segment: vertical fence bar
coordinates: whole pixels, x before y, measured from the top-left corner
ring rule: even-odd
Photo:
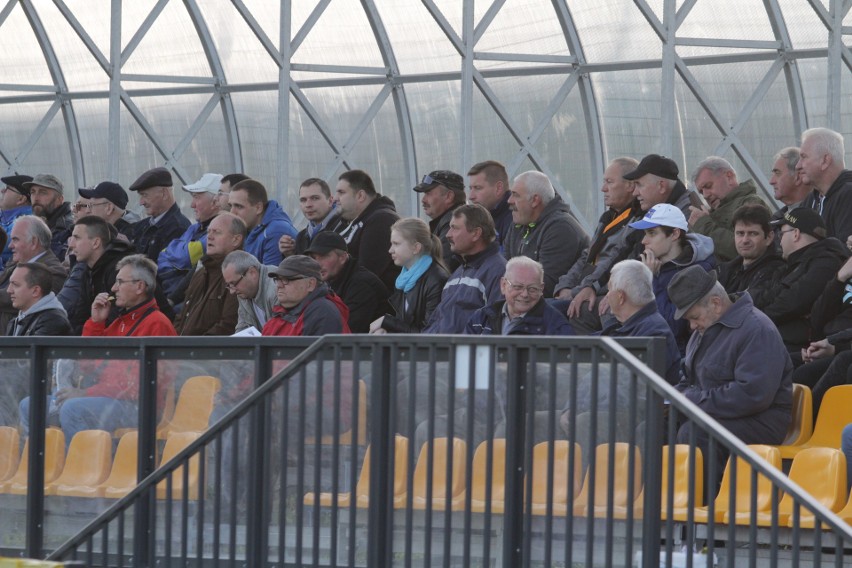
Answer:
[[[41,558],[44,533],[44,486],[45,432],[47,416],[47,408],[45,402],[47,398],[47,365],[46,348],[38,345],[31,345],[30,350],[30,394],[29,417],[29,450],[28,489],[26,501],[27,511],[26,553],[29,558]]]
[[[250,413],[249,442],[249,463],[254,467],[248,467],[246,553],[247,566],[264,566],[267,560],[268,518],[269,507],[266,492],[270,459],[266,447],[268,427],[267,420],[269,406],[266,402],[255,404]],[[257,379],[265,382],[271,375],[271,366],[269,353],[258,345],[255,349],[255,370]]]
[[[525,438],[525,380],[529,355],[526,350],[513,347],[509,349],[509,357],[507,377],[506,456],[505,507],[503,543],[503,568],[513,568],[522,565],[524,476],[523,465],[525,452],[523,446]]]
[[[157,406],[157,360],[155,349],[147,346],[143,340],[139,348],[139,363],[138,440],[137,477],[140,481],[153,472],[156,466],[156,428]],[[156,491],[153,487],[145,497],[141,498],[135,509],[134,528],[134,557],[137,566],[153,566],[155,556],[155,505]]]
[[[390,361],[390,352],[393,346],[380,344],[374,347],[372,361],[372,384],[370,389],[371,437],[371,463],[378,467],[370,467],[370,496],[368,514],[369,522],[367,558],[367,566],[374,568],[384,568],[391,565],[392,540],[391,535],[391,510],[392,498],[390,494],[392,467],[390,444],[395,439],[389,428],[391,408],[387,393],[391,392],[392,375]]]

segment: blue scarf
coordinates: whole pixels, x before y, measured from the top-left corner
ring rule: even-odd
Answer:
[[[410,269],[403,267],[401,272],[397,278],[395,283],[395,287],[401,290],[405,293],[409,292],[414,286],[418,280],[426,271],[431,265],[433,261],[432,257],[428,255],[423,255],[414,263]]]

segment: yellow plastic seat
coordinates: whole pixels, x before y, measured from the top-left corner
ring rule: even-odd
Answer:
[[[358,433],[357,444],[361,446],[365,445],[367,441],[367,388],[365,380],[359,380],[357,409]],[[341,445],[351,445],[353,437],[353,428],[351,428],[338,436],[330,435],[323,435],[320,439],[320,445],[332,445],[336,442]],[[306,437],[306,444],[312,445],[316,442],[314,437]]]
[[[163,449],[161,465],[167,463],[194,441],[202,434],[198,432],[178,432],[170,435]],[[189,460],[188,487],[187,499],[198,500],[199,455],[195,454]],[[184,494],[184,466],[180,466],[171,473],[171,495],[172,500],[182,499]],[[167,480],[165,479],[157,485],[157,499],[164,499],[168,497],[168,489]]]
[[[852,526],[852,492],[850,492],[849,497],[845,504],[836,514],[839,517],[848,524]],[[806,510],[801,509],[802,516],[800,526],[807,528],[812,528],[814,525],[814,518],[806,519],[805,516]],[[823,529],[827,529],[830,527],[823,525]]]
[[[569,495],[569,462],[570,442],[563,440],[558,440],[553,443],[543,442],[535,445],[533,449],[531,513],[535,515],[546,515],[548,500],[547,490],[548,474],[548,456],[549,448],[553,447],[553,456],[552,515],[557,516],[566,516],[568,511]],[[574,443],[574,460],[573,485],[570,490],[572,499],[580,494],[583,481],[582,454],[581,445]]]
[[[631,478],[629,468],[631,448],[633,453],[634,465],[632,478],[633,482],[633,499],[640,494],[642,489],[641,454],[638,447],[621,442],[613,443],[613,487],[612,504],[614,508],[621,507],[626,509],[628,505],[629,485]],[[597,517],[605,517],[607,514],[609,483],[608,479],[610,466],[609,460],[610,444],[600,444],[596,449],[594,500],[594,508],[590,513]],[[590,512],[588,508],[588,495],[592,472],[587,472],[585,478],[582,489],[574,501],[573,513],[577,516],[587,516]]]
[[[466,461],[466,442],[458,438],[452,438],[452,447],[448,447],[448,438],[436,438],[423,445],[418,458],[413,477],[413,493],[412,508],[421,510],[429,508],[439,511],[445,510],[449,504],[463,502],[465,495]],[[431,501],[428,500],[428,475],[430,447],[434,447],[434,457],[432,461],[432,476]],[[452,460],[450,479],[447,479],[447,466],[450,459]]]
[[[96,496],[96,489],[108,476],[111,462],[112,446],[112,437],[109,432],[101,430],[85,430],[77,433],[71,441],[63,470],[59,477],[45,488],[45,495],[92,497]]]
[[[672,513],[672,519],[676,521],[687,522],[689,510],[704,506],[703,467],[703,455],[699,448],[694,448],[694,491],[691,497],[689,493],[690,473],[690,445],[679,444],[674,446]],[[668,515],[669,471],[669,446],[664,446],[662,452],[661,519],[666,520]],[[643,502],[639,499],[637,511],[641,511]]]
[[[115,499],[123,497],[133,489],[137,483],[138,443],[138,434],[135,430],[123,435],[119,441],[109,475],[105,481],[96,488],[96,496]]]
[[[329,507],[336,506],[340,508],[347,508],[351,505],[352,499],[352,492],[346,492],[337,493],[329,492],[321,492],[319,495],[319,505],[323,507]],[[361,470],[356,486],[355,494],[358,496],[363,495],[368,498],[369,492],[370,458],[370,447],[368,446],[366,450]],[[316,502],[316,492],[307,492],[304,497],[304,504],[307,506],[313,506]]]
[[[752,497],[752,468],[744,459],[736,459],[735,512],[750,512]],[[714,520],[718,523],[725,522],[729,511],[731,488],[731,466],[734,455],[728,461],[723,474],[719,492],[714,501]],[[772,499],[772,485],[769,479],[762,475],[758,475],[756,486],[756,508],[758,512],[770,510]],[[762,445],[750,445],[749,448],[765,461],[774,467],[780,469],[781,465],[780,451],[777,447]],[[699,507],[695,509],[694,520],[699,523],[709,523],[709,507]]]
[[[472,463],[471,502],[471,511],[477,513],[485,513],[488,509],[489,500],[487,499],[488,479],[488,472],[487,463],[489,446],[493,447],[492,452],[490,510],[491,514],[503,514],[505,506],[505,439],[500,438],[480,443],[475,452]],[[454,510],[463,510],[465,504],[463,499],[459,502],[454,503]]]
[[[17,429],[12,427],[5,426],[0,428],[0,482],[10,479],[14,474],[18,466],[20,458],[20,435]]]
[[[158,428],[157,438],[167,440],[171,434],[185,432],[202,432],[208,428],[210,416],[214,408],[215,396],[221,388],[221,381],[217,378],[210,376],[198,376],[187,379],[180,391],[173,415],[170,420]]]
[[[846,501],[846,458],[840,450],[829,448],[809,448],[799,452],[793,460],[789,474],[789,478],[810,494],[814,499],[833,512],[839,512]],[[794,504],[792,497],[785,493],[778,504],[777,526],[792,526],[792,520]],[[800,507],[800,527],[812,529],[815,525],[815,517],[805,507]],[[772,526],[772,514],[771,510],[756,514],[757,526]],[[747,513],[736,513],[735,524],[747,525],[751,523],[751,515]]]
[[[841,385],[830,388],[824,397],[811,435],[806,442],[795,445],[784,445],[779,447],[783,459],[792,459],[798,452],[810,447],[819,447],[840,448],[842,430],[850,421],[849,409],[852,408],[852,385]]]
[[[62,430],[55,428],[48,428],[45,432],[45,471],[44,475],[45,485],[52,483],[61,473],[65,463],[65,438]],[[28,453],[28,439],[25,444],[17,470],[12,477],[0,486],[0,493],[8,493],[20,495],[27,495]]]
[[[784,440],[782,446],[794,446],[803,444],[812,436],[814,424],[813,421],[813,399],[811,389],[805,385],[794,383],[792,393],[793,397],[792,404],[792,420]],[[783,449],[782,451],[782,459],[785,458]]]

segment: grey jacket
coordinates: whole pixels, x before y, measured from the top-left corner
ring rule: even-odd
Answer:
[[[273,308],[277,303],[277,289],[275,283],[268,275],[270,269],[275,270],[277,267],[261,265],[260,270],[258,289],[257,295],[255,299],[265,314],[267,322],[272,315]],[[238,298],[238,319],[235,331],[238,332],[251,327],[255,327],[258,331],[262,330],[265,322],[261,323],[257,316],[254,306],[254,300]]]

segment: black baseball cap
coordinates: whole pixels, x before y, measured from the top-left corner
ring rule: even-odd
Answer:
[[[332,231],[322,231],[315,235],[311,241],[309,247],[305,250],[305,254],[319,254],[324,255],[334,250],[338,250],[348,252],[348,247],[344,238],[340,235]]]
[[[464,192],[464,181],[461,175],[451,171],[445,170],[439,170],[431,172],[422,178],[421,183],[413,188],[415,192],[427,192],[441,184],[454,192]]]
[[[636,169],[623,175],[624,179],[631,181],[638,179],[648,174],[652,174],[664,179],[677,180],[679,175],[679,169],[676,163],[669,158],[656,154],[651,154],[644,157],[639,164]]]
[[[96,198],[103,198],[113,203],[120,209],[125,209],[128,203],[129,199],[127,194],[123,187],[117,183],[105,181],[92,188],[79,188],[78,192],[80,196],[87,199]]]
[[[770,223],[772,226],[779,227],[785,225],[792,227],[821,240],[827,237],[827,227],[821,215],[815,210],[808,207],[799,207],[792,210],[788,210],[782,218],[775,220]]]

